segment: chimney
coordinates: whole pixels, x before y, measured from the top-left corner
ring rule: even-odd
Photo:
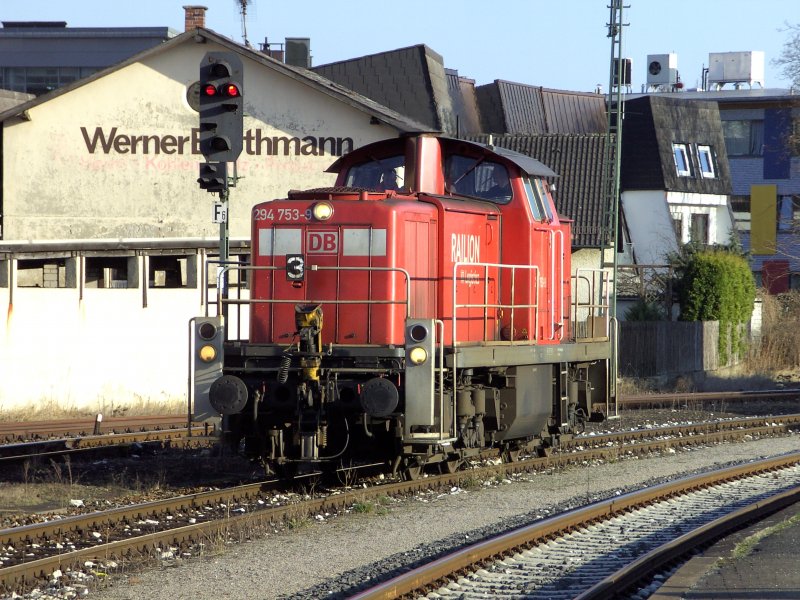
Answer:
[[[193,5],[187,5],[183,7],[185,11],[185,31],[190,31],[197,28],[205,28],[205,12],[209,9],[205,6]]]

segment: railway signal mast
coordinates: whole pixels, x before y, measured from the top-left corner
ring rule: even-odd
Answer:
[[[241,153],[243,145],[243,68],[240,58],[233,52],[208,52],[200,64],[200,149],[207,162],[200,163],[198,182],[201,189],[219,194],[221,206],[215,206],[215,220],[220,222],[220,239],[219,260],[224,264],[229,258],[228,198],[229,194],[228,163],[233,162],[235,175],[235,162]]]

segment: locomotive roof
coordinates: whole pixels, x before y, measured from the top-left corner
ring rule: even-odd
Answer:
[[[476,152],[493,154],[500,159],[513,163],[526,174],[541,177],[558,177],[558,174],[539,161],[527,155],[502,147],[465,140],[440,136],[435,136],[446,144],[456,144],[474,148]],[[342,169],[343,165],[351,162],[354,155],[362,155],[371,156],[375,154],[381,154],[394,146],[401,146],[404,142],[403,138],[391,138],[385,140],[381,140],[361,147],[339,158],[327,168],[326,172],[338,173]]]

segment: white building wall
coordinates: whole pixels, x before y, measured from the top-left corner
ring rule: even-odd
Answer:
[[[624,191],[620,197],[631,240],[631,248],[635,262],[642,265],[665,264],[667,255],[678,250],[677,240],[674,231],[672,219],[666,199],[667,194],[663,191]]]
[[[77,287],[56,289],[36,288],[4,288],[0,308],[6,314],[4,335],[0,344],[0,362],[3,366],[3,377],[0,383],[0,410],[51,403],[64,408],[89,407],[106,410],[140,401],[146,402],[183,401],[186,396],[188,372],[187,365],[188,315],[201,314],[199,289],[147,289],[147,307],[141,287],[126,289],[83,289]]]
[[[690,242],[691,215],[696,214],[707,214],[709,218],[708,225],[709,235],[708,244],[727,244],[734,226],[732,213],[729,207],[729,200],[727,195],[698,194],[669,191],[666,195],[671,215],[675,218],[680,217],[682,221],[681,244]]]

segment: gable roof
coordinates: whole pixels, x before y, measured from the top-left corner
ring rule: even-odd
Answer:
[[[491,136],[493,144],[533,157],[548,166],[559,175],[558,180],[548,176],[547,181],[556,186],[553,195],[558,213],[573,221],[572,231],[573,248],[599,248],[605,245],[606,210],[607,206],[603,185],[603,160],[606,143],[605,134],[547,134],[543,135],[517,135]],[[479,142],[488,143],[490,136],[480,135],[467,138]],[[613,144],[609,151],[613,153]]]
[[[551,89],[496,79],[493,83],[477,87],[476,92],[482,120],[482,128],[484,132],[502,134],[550,134],[554,133],[575,134],[604,133],[606,128],[605,99],[604,95]]]
[[[402,133],[418,133],[433,132],[437,130],[403,115],[370,99],[305,69],[285,64],[262,53],[241,45],[208,29],[198,28],[183,33],[157,46],[139,53],[117,64],[97,72],[86,78],[79,80],[0,113],[0,122],[17,117],[24,118],[25,111],[94,81],[144,59],[166,52],[175,47],[187,43],[203,43],[207,41],[215,42],[230,51],[257,62],[315,90],[362,111],[380,121],[395,128]]]
[[[659,96],[645,96],[625,102],[625,118],[622,133],[621,190],[663,190],[707,194],[729,195],[731,191],[731,180],[718,106],[714,102]],[[709,145],[716,155],[717,177],[705,178],[700,175],[696,152],[696,145]],[[685,144],[693,165],[692,176],[679,176],[676,168],[673,144]]]

